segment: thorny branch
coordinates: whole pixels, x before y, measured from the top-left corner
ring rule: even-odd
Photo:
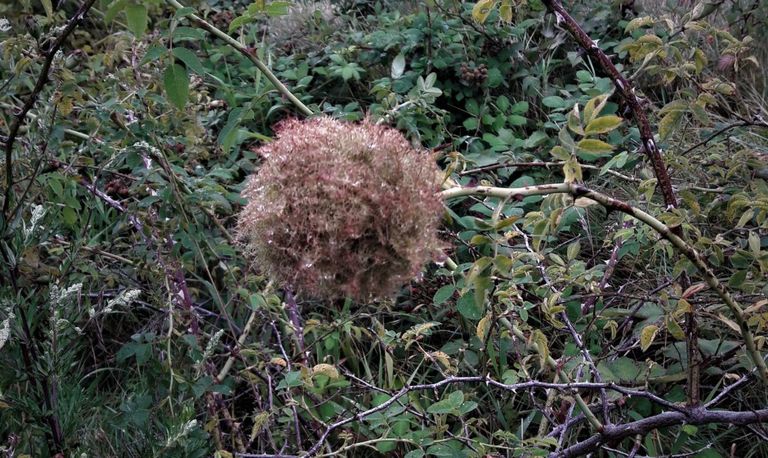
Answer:
[[[6,186],[2,212],[6,218],[12,200],[13,176],[13,151],[15,142],[18,137],[19,131],[26,119],[28,113],[37,101],[43,89],[49,81],[50,72],[53,61],[61,47],[70,35],[82,21],[96,0],[86,0],[69,20],[60,34],[45,53],[42,67],[35,85],[22,107],[16,115],[10,127],[5,142]],[[8,220],[3,223],[8,225]]]

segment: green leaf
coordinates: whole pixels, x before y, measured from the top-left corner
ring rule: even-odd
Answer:
[[[745,282],[747,274],[747,270],[739,270],[731,276],[728,281],[728,285],[733,288],[737,288],[741,286]]]
[[[483,312],[476,304],[473,292],[471,291],[466,293],[458,300],[457,305],[457,311],[464,317],[470,320],[478,320],[482,318]]]
[[[77,223],[78,217],[77,219],[77,214],[73,208],[67,206],[63,208],[62,213],[62,217],[64,222],[69,226],[73,226]]]
[[[565,101],[562,97],[556,96],[549,96],[542,99],[542,104],[547,107],[552,108],[563,108],[565,105]]]
[[[452,297],[456,290],[455,286],[451,284],[440,287],[434,295],[433,300],[433,304],[437,306],[441,305],[447,301],[451,297]]]
[[[184,108],[188,99],[189,93],[189,77],[185,68],[177,64],[172,64],[166,68],[163,79],[166,95],[170,102],[180,110]]]
[[[623,121],[620,117],[613,115],[608,115],[595,119],[588,123],[587,127],[585,129],[585,134],[588,135],[601,134],[609,132],[619,127]],[[585,109],[585,117],[587,116]]]
[[[110,4],[105,13],[104,18],[105,23],[107,24],[111,23],[119,12],[124,10],[127,0],[115,0]]]
[[[139,65],[142,66],[150,62],[154,62],[156,61],[167,52],[167,48],[160,46],[151,46],[147,51],[141,61]]]
[[[125,9],[128,29],[132,32],[137,39],[142,38],[148,26],[148,19],[147,8],[142,4],[128,4]]]
[[[205,70],[197,56],[191,51],[189,49],[181,47],[175,47],[172,51],[174,56],[183,62],[186,66],[189,69],[200,75],[204,75],[206,73]]]
[[[401,52],[394,59],[391,66],[391,79],[398,79],[403,75],[406,64],[405,57]]]
[[[41,0],[41,2],[45,11],[47,17],[50,18],[53,16],[53,8],[51,0]]]

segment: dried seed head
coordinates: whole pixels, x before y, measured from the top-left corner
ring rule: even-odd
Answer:
[[[276,140],[258,149],[266,160],[257,174],[249,179],[242,195],[249,201],[239,216],[237,231],[255,265],[275,280],[309,296],[326,299],[344,297],[363,300],[391,295],[398,287],[418,274],[423,265],[438,253],[437,229],[442,209],[439,193],[439,170],[430,154],[417,150],[396,130],[366,122],[358,124],[345,123],[325,116],[304,121],[288,120],[278,126]]]

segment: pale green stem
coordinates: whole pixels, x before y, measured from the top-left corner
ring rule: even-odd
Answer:
[[[609,209],[617,210],[633,217],[651,227],[663,238],[669,241],[674,246],[694,264],[709,287],[713,289],[730,310],[739,326],[748,355],[759,371],[763,383],[768,383],[768,368],[756,347],[753,335],[749,328],[743,309],[717,278],[704,259],[689,243],[673,233],[669,227],[659,220],[647,213],[624,202],[592,190],[582,185],[571,183],[558,183],[516,188],[504,188],[483,186],[473,187],[455,187],[442,191],[443,199],[474,195],[502,198],[521,197],[559,193],[566,193],[576,197],[585,197],[591,199]]]
[[[272,72],[257,56],[242,44],[224,32],[195,14],[191,14],[187,16],[199,26],[224,41],[246,57],[258,68],[277,89],[281,93],[293,103],[304,115],[310,116],[314,113],[296,97]],[[168,0],[168,3],[178,9],[184,8],[184,6],[176,0]]]

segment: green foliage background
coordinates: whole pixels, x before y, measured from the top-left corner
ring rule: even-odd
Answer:
[[[464,198],[448,202],[442,236],[457,269],[432,264],[392,300],[373,303],[323,302],[299,297],[301,340],[282,290],[243,257],[232,235],[244,180],[259,167],[258,145],[270,140],[275,122],[301,114],[247,57],[191,22],[194,13],[226,32],[255,55],[312,111],[352,122],[368,117],[396,127],[416,145],[436,150],[447,180],[463,185],[521,186],[576,180],[651,213],[695,245],[742,304],[759,349],[765,344],[768,255],[768,113],[765,65],[767,4],[759,1],[693,2],[571,2],[569,11],[641,93],[682,205],[667,209],[655,191],[656,180],[639,146],[639,133],[609,78],[577,47],[538,0],[502,2],[479,14],[475,3],[344,0],[333,4],[204,0],[177,7],[164,1],[99,0],[53,61],[50,79],[26,120],[12,156],[11,206],[2,217],[0,311],[0,445],[8,456],[198,456],[299,455],[316,444],[327,425],[383,403],[404,386],[436,383],[449,377],[485,375],[500,382],[557,381],[560,373],[580,382],[595,379],[563,320],[573,324],[604,381],[648,390],[673,403],[685,403],[687,359],[684,313],[697,310],[702,398],[708,400],[752,369],[738,327],[714,292],[695,288],[701,281],[693,265],[647,227],[585,201],[559,195],[507,199]],[[499,390],[484,383],[453,383],[407,394],[386,409],[332,430],[320,453],[356,456],[539,456],[594,435],[586,422],[577,423],[564,437],[550,433],[554,425],[579,414],[572,392]],[[25,0],[0,4],[0,127],[5,132],[37,81],[47,46],[80,3]],[[709,424],[665,427],[636,439],[640,451],[649,456],[685,453],[700,457],[766,455],[763,431]],[[662,409],[647,399],[611,393],[608,401],[615,424],[649,417]],[[765,390],[753,379],[720,406],[742,411],[765,406]],[[636,445],[634,437],[605,447],[601,456],[625,456]],[[49,422],[57,419],[63,439],[59,451]],[[601,405],[598,392],[586,392],[586,403]]]

